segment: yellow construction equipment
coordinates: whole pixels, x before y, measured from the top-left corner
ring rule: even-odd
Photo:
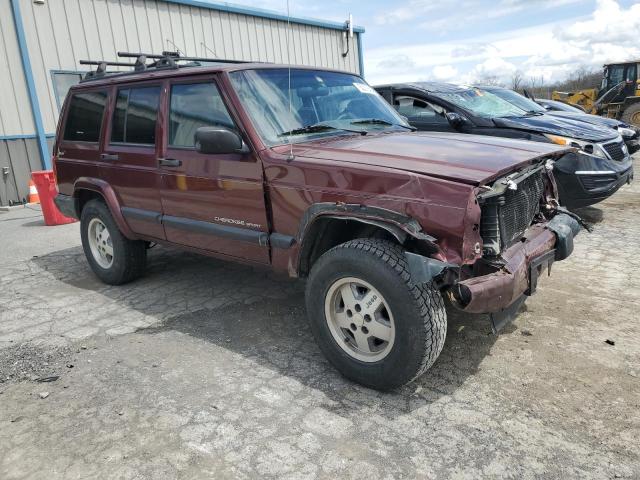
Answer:
[[[620,63],[615,63],[604,65],[602,84],[600,89],[586,89],[573,92],[564,92],[554,91],[551,99],[560,101],[580,107],[589,113],[617,119],[640,127],[640,78],[638,74],[640,70],[640,60]]]

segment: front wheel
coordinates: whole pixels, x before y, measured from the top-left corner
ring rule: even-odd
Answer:
[[[323,255],[313,267],[307,283],[306,302],[312,330],[321,349],[330,362],[346,377],[364,385],[381,390],[397,388],[414,380],[433,364],[442,350],[446,334],[446,312],[441,294],[432,284],[412,285],[403,250],[392,242],[369,239],[358,239],[339,245]]]
[[[85,255],[93,271],[103,282],[113,285],[119,285],[133,280],[143,274],[146,264],[146,242],[127,239],[119,230],[107,206],[101,200],[91,200],[83,208],[81,214],[81,238]]]
[[[622,121],[640,127],[640,102],[635,104],[631,105],[624,110],[622,117]]]

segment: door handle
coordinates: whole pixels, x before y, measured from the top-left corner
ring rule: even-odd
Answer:
[[[167,158],[158,158],[158,163],[160,166],[173,167],[178,167],[182,165],[182,161],[177,159]]]
[[[117,154],[112,154],[102,153],[100,156],[101,160],[106,160],[115,161],[119,159],[119,155]]]

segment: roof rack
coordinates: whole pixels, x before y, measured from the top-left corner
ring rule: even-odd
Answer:
[[[114,75],[120,76],[134,74],[144,71],[154,70],[175,69],[186,67],[201,66],[202,62],[213,63],[229,63],[233,64],[250,63],[245,61],[213,58],[181,56],[179,52],[168,51],[164,51],[160,54],[139,53],[127,52],[117,52],[117,56],[121,58],[136,58],[135,62],[104,61],[80,60],[80,65],[97,65],[96,71],[87,72],[81,82],[83,82],[95,80]],[[133,67],[132,71],[107,71],[108,66],[127,67]],[[154,60],[150,63],[147,63],[147,59]],[[189,62],[184,64],[181,62]]]

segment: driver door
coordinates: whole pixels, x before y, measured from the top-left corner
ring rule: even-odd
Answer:
[[[198,127],[221,126],[240,132],[227,106],[215,78],[208,76],[171,81],[165,84],[165,110],[163,143],[158,162],[161,178],[160,192],[163,211],[163,223],[167,240],[182,245],[265,264],[269,262],[268,246],[265,240],[268,230],[263,187],[262,166],[255,153],[206,154],[200,153],[195,149],[195,134]]]

